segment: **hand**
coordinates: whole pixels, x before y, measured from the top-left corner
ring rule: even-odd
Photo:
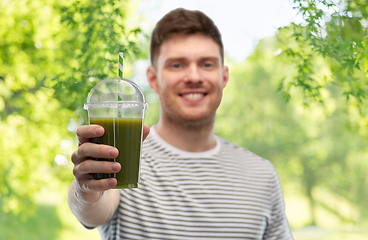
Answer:
[[[117,182],[115,178],[103,179],[99,180],[93,179],[93,173],[115,173],[119,172],[121,168],[120,164],[116,162],[101,161],[91,160],[94,158],[99,158],[112,159],[117,157],[119,153],[115,147],[99,144],[90,143],[91,138],[99,137],[104,134],[104,128],[97,125],[85,125],[77,128],[77,135],[79,142],[78,149],[72,154],[71,159],[74,165],[73,172],[75,180],[76,197],[81,201],[88,203],[92,203],[97,201],[103,195],[104,191],[108,190],[116,186]],[[143,140],[147,137],[150,130],[148,126],[144,125],[143,130]]]

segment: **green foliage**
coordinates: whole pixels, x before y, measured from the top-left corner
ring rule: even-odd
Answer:
[[[0,20],[1,24],[0,33],[0,130],[3,136],[0,141],[0,213],[12,214],[24,220],[37,212],[34,195],[44,188],[60,188],[60,191],[66,191],[67,186],[73,178],[69,158],[76,146],[74,130],[85,120],[85,114],[82,108],[89,90],[100,80],[109,77],[117,77],[118,61],[118,52],[124,52],[128,63],[140,56],[139,41],[146,38],[139,28],[128,26],[125,21],[130,5],[128,1],[116,1],[104,0],[94,1],[84,0],[78,1],[34,0],[30,1],[6,0],[0,2]]]
[[[360,222],[366,221],[367,211],[365,202],[368,197],[367,162],[366,154],[368,117],[363,115],[365,102],[368,46],[366,18],[367,14],[366,1],[347,1],[343,9],[327,16],[325,7],[336,9],[337,4],[327,1],[296,1],[307,22],[300,25],[293,24],[279,31],[275,38],[262,40],[254,52],[244,63],[230,63],[231,80],[225,90],[224,100],[217,114],[216,133],[270,160],[275,164],[283,184],[291,183],[304,192],[314,206],[328,206],[329,202],[322,202],[313,195],[316,188],[324,188],[349,201],[358,214],[347,219],[334,208],[328,209],[347,221]],[[148,38],[140,29],[127,24],[126,19],[132,5],[127,1],[97,0],[64,1],[48,0],[19,1],[3,0],[0,4],[0,130],[3,136],[0,141],[0,231],[5,238],[16,239],[15,235],[30,239],[53,239],[62,225],[53,206],[37,206],[36,194],[45,188],[64,193],[73,177],[69,158],[76,147],[75,128],[86,121],[86,113],[82,108],[89,90],[100,80],[117,76],[118,62],[118,52],[124,52],[126,63],[132,62],[140,57],[146,58],[147,41],[142,48],[141,42]],[[146,115],[145,123],[151,125],[157,123],[159,110],[157,95],[146,86],[142,88],[150,105]],[[46,219],[54,224],[45,231]],[[131,74],[131,67],[127,64],[125,75]],[[20,229],[16,232],[10,232],[5,229]]]
[[[288,37],[288,31],[281,30],[273,38],[261,40],[253,54],[244,63],[230,63],[231,74],[229,83],[225,89],[224,98],[217,115],[217,119],[215,131],[219,135],[271,161],[275,165],[278,172],[283,186],[294,185],[295,189],[300,189],[309,200],[312,209],[311,214],[310,225],[321,224],[315,214],[316,207],[332,206],[329,202],[315,197],[314,193],[317,188],[323,188],[349,201],[352,207],[357,209],[358,217],[341,215],[337,206],[327,210],[345,222],[362,223],[368,214],[365,202],[368,195],[366,141],[366,134],[360,130],[367,129],[359,126],[356,122],[359,117],[358,108],[351,106],[347,109],[347,103],[338,86],[330,85],[318,90],[323,102],[316,101],[305,104],[305,88],[291,88],[288,93],[290,97],[287,103],[283,94],[277,91],[279,84],[278,79],[285,75],[287,79],[295,75],[300,70],[290,67],[292,63],[289,57],[279,51]],[[314,74],[321,75],[328,73],[330,64],[321,57],[314,56],[313,63],[319,67],[314,69]],[[366,124],[361,120],[362,125]]]
[[[314,99],[318,101],[323,101],[320,91],[321,88],[326,88],[326,83],[337,85],[342,89],[342,93],[348,101],[351,99],[357,100],[359,106],[364,107],[367,94],[367,88],[366,90],[368,70],[368,27],[367,23],[368,19],[368,3],[364,0],[351,0],[338,2],[327,0],[320,1],[314,0],[294,0],[295,7],[303,17],[305,21],[300,24],[292,24],[284,28],[290,31],[290,35],[282,47],[285,52],[295,64],[298,71],[293,78],[288,81],[282,81],[280,89],[285,90],[286,97],[292,86],[303,89],[304,95],[307,99]],[[319,56],[326,58],[330,65],[331,75],[320,76],[316,76],[315,71],[318,66],[314,63],[314,59]]]
[[[304,98],[301,103],[305,106],[315,105],[311,99],[321,102],[323,107],[331,104],[334,100],[335,111],[329,112],[329,116],[319,128],[325,139],[331,136],[329,141],[320,142],[320,146],[329,147],[327,153],[321,160],[322,165],[307,172],[316,179],[314,183],[304,181],[304,186],[310,189],[309,199],[313,200],[312,192],[313,186],[324,184],[328,188],[338,195],[343,196],[359,209],[361,219],[367,214],[364,201],[367,197],[367,157],[365,153],[366,149],[367,129],[368,125],[366,99],[367,95],[368,57],[367,51],[368,31],[368,5],[366,1],[357,0],[341,1],[314,1],[294,0],[296,7],[303,16],[306,21],[300,24],[292,24],[280,30],[278,34],[279,46],[283,53],[278,56],[279,60],[283,59],[296,71],[291,75],[283,76],[279,88],[287,99],[291,99],[290,94],[297,89],[302,89]],[[303,170],[310,161],[308,160],[302,164]],[[326,175],[324,179],[319,178],[322,174]],[[343,95],[345,102],[338,97]],[[363,220],[356,219],[355,221],[363,222]],[[306,112],[311,111],[308,107]]]
[[[69,108],[73,110],[81,107],[81,103],[85,101],[85,94],[79,94],[83,92],[86,93],[100,80],[108,78],[117,77],[118,61],[118,53],[123,52],[127,62],[132,61],[138,57],[141,52],[136,42],[138,37],[144,36],[140,28],[134,28],[130,29],[125,26],[125,18],[126,10],[129,6],[127,1],[117,1],[109,0],[91,1],[88,0],[84,1],[76,1],[60,6],[61,21],[67,25],[65,40],[61,45],[62,51],[68,51],[72,59],[60,59],[72,70],[68,72],[64,72],[52,80],[57,84],[53,87],[57,90],[57,98],[68,104]],[[73,101],[69,101],[71,93]]]
[[[34,216],[31,217],[26,220],[21,220],[10,212],[1,214],[0,217],[0,231],[2,234],[1,239],[8,239],[19,240],[23,239],[32,240],[55,240],[60,230],[60,225],[62,224],[57,214],[55,206],[40,205],[36,208]]]

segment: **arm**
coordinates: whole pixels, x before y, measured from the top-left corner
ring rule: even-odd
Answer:
[[[69,187],[68,196],[68,203],[71,210],[78,220],[84,225],[88,227],[95,227],[103,224],[110,220],[119,205],[119,190],[111,188],[116,186],[117,182],[115,178],[97,180],[93,179],[93,173],[115,173],[119,172],[121,168],[120,164],[116,162],[100,161],[91,160],[93,158],[116,158],[119,154],[117,149],[110,146],[99,144],[94,144],[90,142],[91,138],[103,136],[104,130],[101,126],[95,125],[80,126],[77,131],[77,136],[79,140],[79,146],[76,152],[73,153],[71,159],[74,165],[73,172],[75,178]],[[144,126],[143,131],[143,140],[147,137],[149,130],[149,126]]]
[[[76,186],[76,181],[75,179],[69,187],[68,198],[68,203],[72,212],[76,217],[85,227],[92,228],[103,224],[109,221],[113,215],[117,208],[119,203],[119,189],[113,189],[103,192],[102,191],[100,196],[97,195],[97,201],[93,202],[87,202],[77,193]]]

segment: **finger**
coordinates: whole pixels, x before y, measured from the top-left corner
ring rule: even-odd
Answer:
[[[86,160],[77,165],[73,168],[73,172],[74,176],[78,179],[83,178],[90,178],[90,174],[93,173],[116,173],[120,171],[121,167],[120,163],[116,162],[103,161],[91,160]]]
[[[117,185],[117,180],[114,178],[109,178],[107,179],[96,180],[94,179],[90,180],[82,181],[79,182],[81,191],[84,192],[92,192],[90,191],[97,192],[101,192],[106,191],[113,188]]]
[[[83,125],[78,128],[76,132],[79,142],[79,146],[86,142],[90,141],[90,137],[91,138],[99,137],[103,135],[105,131],[104,128],[98,125]]]
[[[150,128],[146,125],[144,125],[143,128],[143,140],[141,141],[144,141],[148,135],[150,131]]]
[[[83,144],[72,154],[71,159],[75,166],[76,165],[77,165],[85,160],[89,158],[102,158],[111,159],[116,158],[119,154],[118,149],[114,147],[106,145],[100,144],[96,144],[88,142],[86,142]]]

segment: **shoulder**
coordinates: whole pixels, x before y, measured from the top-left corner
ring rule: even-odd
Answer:
[[[219,137],[216,138],[218,138],[221,145],[221,149],[220,154],[239,159],[240,160],[245,161],[251,163],[255,163],[259,164],[263,166],[266,166],[270,168],[274,168],[273,164],[268,160],[250,151],[249,150],[235,144],[223,138]]]
[[[251,176],[253,183],[264,183],[267,185],[262,185],[268,187],[271,193],[272,199],[282,199],[282,193],[279,176],[273,164],[268,160],[242,147],[232,143],[220,137],[221,145],[221,149],[220,153],[223,159],[227,158],[231,158],[234,164],[238,164],[236,166],[243,170],[246,176]],[[274,197],[278,195],[278,198]]]

